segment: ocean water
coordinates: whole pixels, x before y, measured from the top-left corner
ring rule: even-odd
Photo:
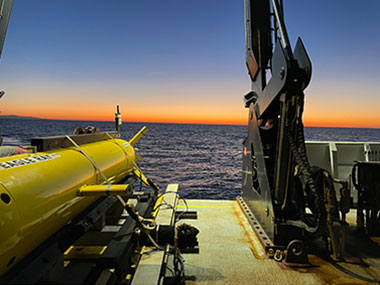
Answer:
[[[145,174],[149,177],[163,189],[170,183],[180,183],[180,192],[185,198],[198,199],[234,199],[240,193],[241,177],[241,160],[242,142],[247,132],[247,126],[217,125],[169,124],[143,123],[126,123],[122,124],[121,138],[128,140],[145,125],[150,129],[136,145],[137,151],[145,160],[138,163]],[[29,145],[31,137],[71,134],[76,127],[97,126],[103,131],[114,131],[114,123],[110,122],[41,120],[7,119],[0,119],[0,126],[2,130],[4,145]],[[305,140],[315,140],[324,141],[328,140],[343,141],[363,141],[380,142],[380,129],[328,128],[311,127],[313,128],[305,128]]]

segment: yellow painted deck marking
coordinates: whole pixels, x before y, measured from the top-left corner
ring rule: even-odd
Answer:
[[[224,208],[228,209],[229,208],[233,208],[230,206],[213,206],[197,205],[189,205],[189,208],[216,208],[214,209],[220,208]],[[184,205],[177,205],[177,207],[186,208],[186,206]]]

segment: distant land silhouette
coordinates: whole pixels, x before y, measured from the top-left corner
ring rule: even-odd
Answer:
[[[25,116],[11,115],[0,115],[0,119],[25,119],[36,120],[34,119],[44,120],[44,119],[36,117],[29,116]]]

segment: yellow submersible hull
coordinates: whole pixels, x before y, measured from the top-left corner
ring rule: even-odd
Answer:
[[[92,203],[97,197],[78,197],[79,189],[85,185],[106,184],[104,175],[110,183],[117,183],[121,181],[130,173],[134,171],[135,161],[135,152],[130,143],[120,139],[111,139],[109,140],[95,142],[43,152],[32,153],[13,156],[0,159],[0,277],[7,271],[35,248],[60,229]]]

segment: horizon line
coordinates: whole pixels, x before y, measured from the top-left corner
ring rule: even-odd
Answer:
[[[153,121],[122,121],[125,123],[138,123],[161,124],[173,124],[196,125],[215,125],[238,126],[247,126],[248,124],[225,123],[216,123],[206,122],[202,123],[198,122],[173,122]],[[83,120],[85,119],[63,119],[49,118],[45,118],[30,116],[24,116],[9,114],[11,115],[0,115],[0,119],[3,117],[15,117],[14,119],[18,119],[41,120],[46,120],[69,121],[79,121],[100,122],[116,122],[113,120],[101,120],[89,119]],[[344,128],[367,129],[380,129],[380,127],[361,127],[355,126],[357,127],[347,126],[322,126],[310,125],[304,124],[304,127],[311,128]],[[9,118],[7,119],[11,119],[13,118]]]

